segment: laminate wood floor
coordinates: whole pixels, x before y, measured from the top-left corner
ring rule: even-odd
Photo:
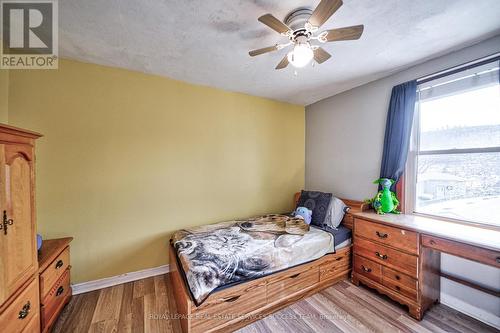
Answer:
[[[425,314],[424,319],[418,322],[407,315],[404,307],[364,287],[357,287],[347,281],[343,281],[333,286],[239,330],[238,333],[291,332],[445,332],[471,333],[476,332],[500,332],[470,317],[441,304],[435,306]],[[174,319],[176,311],[167,274],[154,277],[74,296],[62,313],[53,329],[53,333],[106,332],[181,332],[178,320]]]

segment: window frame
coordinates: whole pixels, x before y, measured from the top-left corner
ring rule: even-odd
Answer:
[[[442,149],[438,150],[420,150],[420,91],[417,89],[417,97],[415,105],[415,110],[408,154],[405,171],[401,178],[403,191],[404,192],[402,209],[404,213],[446,221],[454,222],[469,225],[473,225],[488,229],[500,230],[500,226],[491,223],[452,218],[438,215],[428,214],[416,211],[417,172],[419,156],[460,154],[491,153],[500,153],[500,146],[475,148]],[[470,64],[459,66],[435,75],[438,78],[461,72],[479,65],[495,61],[499,61],[498,56],[492,59],[482,59]],[[430,76],[423,79],[423,81],[430,81],[435,79]],[[417,80],[417,86],[422,83]]]

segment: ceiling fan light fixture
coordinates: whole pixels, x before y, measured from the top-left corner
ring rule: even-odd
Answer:
[[[282,21],[271,14],[266,14],[259,17],[258,21],[284,36],[288,37],[289,42],[285,44],[278,44],[271,46],[249,51],[251,57],[271,52],[280,50],[286,47],[293,45],[293,50],[284,56],[274,69],[281,70],[285,68],[290,64],[296,68],[304,67],[310,63],[315,64],[321,64],[331,58],[331,54],[317,44],[323,44],[329,42],[355,40],[360,38],[364,29],[364,25],[358,25],[334,29],[318,32],[321,27],[343,4],[343,0],[321,0],[314,10],[306,7],[299,7],[294,10]],[[309,44],[313,41],[313,45]]]
[[[301,68],[305,66],[310,63],[314,56],[313,51],[308,43],[298,43],[291,52],[288,53],[288,60],[293,66],[297,68]]]

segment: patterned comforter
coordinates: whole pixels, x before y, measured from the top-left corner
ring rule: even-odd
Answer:
[[[315,228],[310,228],[302,219],[289,217],[284,215],[266,215],[260,217],[243,220],[238,220],[180,230],[173,235],[171,240],[178,255],[179,261],[196,304],[200,305],[212,291],[219,287],[232,283],[245,281],[256,278],[319,258],[328,253],[334,251],[334,240],[331,234]]]

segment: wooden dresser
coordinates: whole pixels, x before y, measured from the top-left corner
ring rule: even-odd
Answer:
[[[370,215],[365,213],[370,219],[360,217],[354,214],[354,249],[352,281],[357,285],[362,283],[386,295],[400,303],[408,306],[410,315],[418,320],[422,318],[424,312],[434,303],[439,301],[440,283],[440,252],[421,246],[421,234],[401,227],[387,225],[374,214]]]
[[[42,247],[39,252],[39,273],[40,295],[41,305],[40,309],[41,315],[41,326],[42,332],[48,332],[55,322],[58,315],[71,298],[72,294],[70,283],[70,253],[69,244],[73,238],[69,237],[66,238],[44,240]]]
[[[38,268],[36,242],[36,232],[34,191],[35,183],[35,140],[41,136],[40,134],[5,125],[0,125],[0,212],[2,220],[0,224],[0,328],[1,332],[40,332],[39,293]]]

